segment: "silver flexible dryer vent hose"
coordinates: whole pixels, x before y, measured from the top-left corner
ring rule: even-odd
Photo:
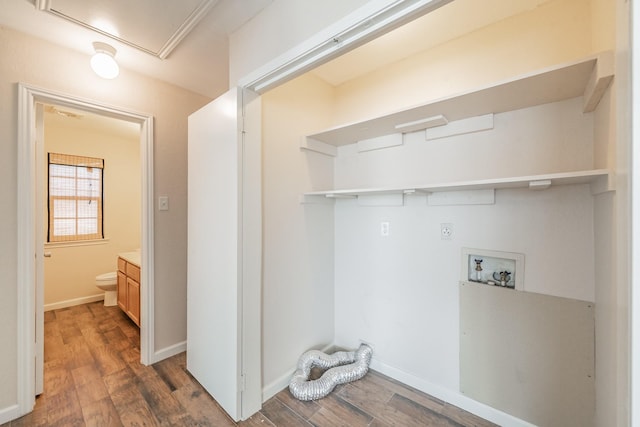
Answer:
[[[346,383],[360,379],[367,373],[372,355],[372,348],[365,344],[361,344],[358,350],[349,352],[341,351],[329,355],[318,350],[311,350],[304,353],[299,359],[297,369],[290,382],[289,389],[292,395],[302,401],[316,400],[327,396],[337,385]],[[313,367],[318,367],[326,370],[321,377],[315,380],[309,380],[310,372]]]

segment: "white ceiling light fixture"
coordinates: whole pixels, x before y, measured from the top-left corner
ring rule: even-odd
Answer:
[[[95,52],[91,59],[91,67],[96,74],[101,77],[107,79],[115,79],[119,74],[119,67],[115,59],[116,49],[108,44],[101,42],[93,42],[93,45]]]

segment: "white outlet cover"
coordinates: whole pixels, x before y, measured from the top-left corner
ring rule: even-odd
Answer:
[[[380,235],[384,237],[389,236],[390,226],[389,222],[384,221],[386,222],[380,222]]]
[[[451,240],[453,237],[454,227],[453,229],[453,224],[449,223],[441,223],[440,225],[441,235],[441,239],[444,240]]]

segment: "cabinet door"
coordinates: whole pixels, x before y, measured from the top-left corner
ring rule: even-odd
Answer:
[[[128,306],[126,312],[136,325],[140,326],[140,287],[139,283],[135,281],[130,278],[127,278],[127,286]]]
[[[127,280],[126,276],[123,272],[119,271],[117,273],[117,304],[122,310],[126,312],[128,303],[127,298]]]

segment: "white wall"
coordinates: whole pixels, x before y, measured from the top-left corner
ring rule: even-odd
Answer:
[[[155,213],[155,311],[156,351],[182,342],[186,339],[186,162],[187,116],[210,100],[204,97],[124,69],[117,80],[107,81],[95,76],[89,66],[89,57],[6,28],[0,28],[0,55],[8,60],[0,61],[0,141],[0,180],[3,184],[0,191],[3,202],[0,206],[0,279],[0,335],[5,342],[0,351],[0,417],[4,409],[16,404],[17,378],[16,327],[17,240],[16,231],[17,217],[16,200],[17,174],[17,92],[16,83],[21,82],[131,110],[150,113],[155,117],[154,142],[154,192],[171,196],[171,210]]]
[[[593,199],[588,185],[558,187],[539,192],[524,190],[498,190],[494,205],[428,206],[424,195],[405,196],[406,205],[402,207],[360,207],[355,200],[338,201],[335,210],[335,241],[336,345],[353,348],[362,339],[375,345],[375,364],[399,370],[413,377],[414,385],[422,383],[433,384],[432,394],[440,387],[455,392],[459,392],[459,286],[463,247],[513,252],[524,254],[524,290],[592,301],[594,289],[593,242]],[[440,223],[453,224],[454,234],[452,240],[441,240]],[[389,221],[390,233],[388,237],[380,236],[380,224]]]
[[[96,275],[117,270],[117,253],[130,251],[140,248],[141,230],[140,216],[141,208],[140,125],[109,119],[112,125],[96,122],[94,126],[86,125],[90,118],[68,118],[52,113],[45,113],[44,137],[46,153],[52,152],[102,158],[105,162],[103,177],[103,220],[105,240],[100,244],[49,244],[45,246],[52,256],[44,259],[45,280],[44,298],[45,310],[83,302],[83,298],[104,294],[94,284]],[[48,218],[45,211],[44,233],[47,233]],[[47,169],[42,174],[46,185]]]
[[[263,386],[265,399],[286,387],[300,354],[312,348],[322,348],[332,343],[334,330],[333,239],[333,208],[331,204],[308,206],[300,203],[299,196],[310,188],[330,188],[333,184],[333,160],[329,157],[304,153],[299,147],[301,136],[309,129],[321,129],[328,125],[329,110],[333,93],[330,87],[312,76],[303,76],[263,96],[263,314],[262,319],[263,341]]]
[[[462,247],[520,253],[524,255],[524,291],[593,302],[595,297],[594,224],[594,199],[589,185],[555,187],[545,191],[497,190],[494,205],[428,206],[424,195],[405,196],[405,207],[364,207],[354,200],[337,201],[335,209],[335,239],[336,345],[353,348],[362,339],[375,347],[374,367],[388,374],[403,373],[403,380],[441,398],[447,397],[464,401],[459,388],[460,376],[459,281],[462,275]],[[358,153],[354,145],[340,147],[335,163],[335,185],[339,188],[358,188],[376,186],[447,182],[589,169],[593,168],[593,114],[582,114],[582,102],[579,98],[495,115],[493,130],[425,142],[424,132],[406,134],[403,146]],[[442,223],[453,224],[454,234],[451,240],[440,239],[440,227]],[[390,237],[380,237],[380,222],[390,223]]]
[[[503,20],[427,50],[348,82],[337,88],[333,120],[338,124],[361,120],[463,92],[546,67],[575,60],[605,48],[601,44],[597,50],[592,49],[591,33],[592,21],[590,2],[583,0],[552,0],[530,11]]]
[[[381,186],[399,186],[426,183],[446,183],[481,179],[586,170],[593,169],[593,115],[582,113],[582,96],[574,99],[494,115],[494,129],[458,136],[426,141],[423,132],[406,133],[403,146],[359,153],[355,144],[340,147],[335,162],[335,188],[362,188]],[[472,207],[461,208],[469,214],[456,229],[469,233],[471,247],[525,253],[527,260],[525,291],[589,301],[594,301],[594,277],[593,252],[593,226],[590,213],[581,214],[581,210],[593,211],[592,202],[574,201],[566,194],[563,199],[553,198],[550,193],[545,196],[535,195],[546,206],[541,210],[517,211],[502,207],[505,212],[496,211],[494,220],[474,216]],[[336,231],[336,247],[352,245]],[[336,289],[344,288],[339,269],[336,273]],[[504,197],[505,192],[499,190],[497,198]],[[361,214],[367,216],[367,209],[360,209]],[[407,226],[421,228],[420,223]],[[496,201],[496,209],[504,204]],[[451,222],[442,217],[442,224]],[[432,231],[439,231],[439,223]],[[406,241],[406,245],[412,247],[413,243]],[[524,199],[522,205],[528,205]]]

